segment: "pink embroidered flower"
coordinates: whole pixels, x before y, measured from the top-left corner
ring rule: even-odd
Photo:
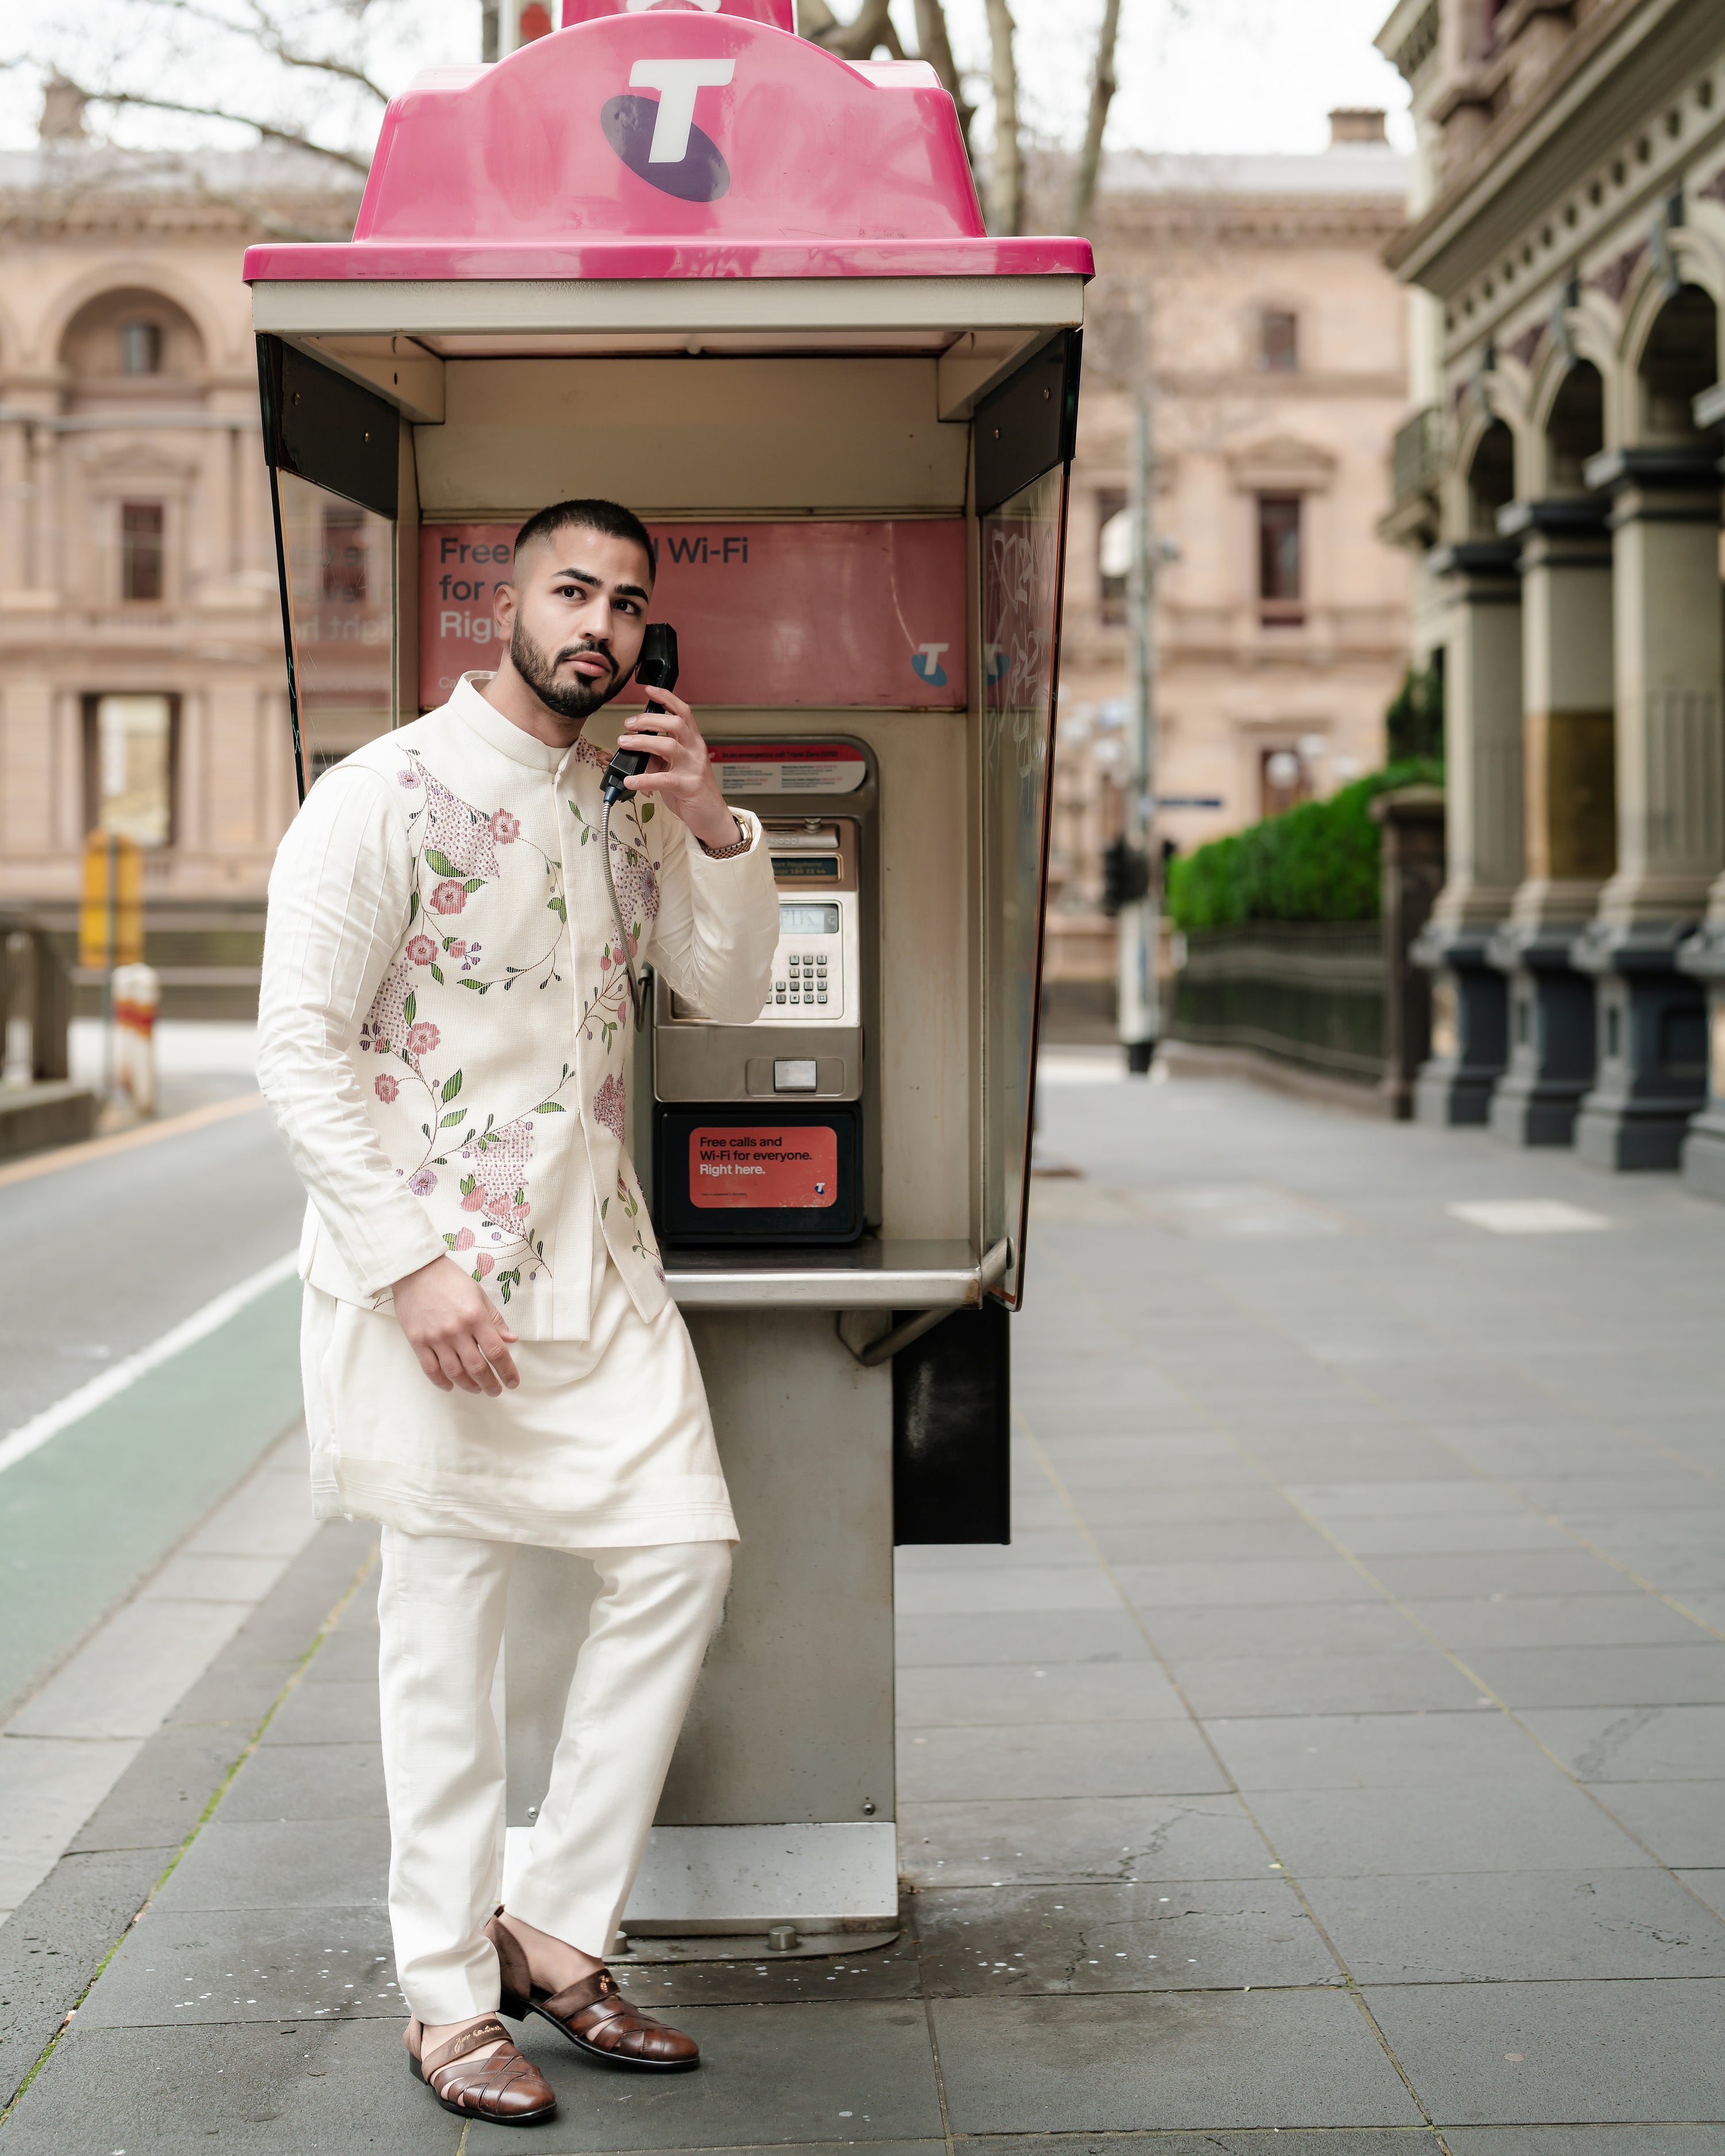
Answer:
[[[430,899],[431,906],[441,914],[449,915],[459,914],[464,910],[468,895],[464,884],[451,879],[439,883],[433,890]]]
[[[454,1248],[463,1251],[474,1246],[475,1236],[471,1229],[464,1227],[456,1233],[454,1238]]]
[[[482,1185],[464,1193],[461,1201],[462,1209],[477,1213],[485,1208],[487,1202],[486,1194]]]
[[[409,1028],[406,1043],[408,1052],[416,1059],[434,1052],[439,1045],[440,1036],[439,1029],[429,1021],[418,1021]]]
[[[372,1044],[376,1052],[379,1054],[387,1054],[390,1052],[390,1045],[388,1039],[380,1033]]]
[[[608,948],[602,952],[600,962],[602,974],[608,973],[612,968],[613,962]]]
[[[418,789],[422,783],[418,772],[410,767],[398,773],[398,782],[404,789]]]
[[[431,1168],[423,1168],[409,1180],[408,1188],[416,1195],[423,1198],[429,1195],[436,1188],[437,1178]]]
[[[445,955],[453,959],[459,959],[464,957],[468,947],[463,941],[453,941],[449,944]]]
[[[374,1081],[374,1092],[378,1099],[386,1103],[393,1102],[397,1097],[398,1090],[398,1082],[393,1074],[379,1074]]]
[[[495,1269],[495,1259],[488,1254],[481,1253],[476,1258],[475,1270],[475,1277],[483,1278]]]
[[[406,955],[412,963],[419,966],[431,965],[438,955],[438,946],[434,937],[421,932],[411,938],[406,947]]]
[[[501,808],[490,817],[489,828],[495,843],[504,844],[513,843],[520,834],[520,824],[518,819],[506,811]]]
[[[622,1143],[625,1136],[625,1095],[624,1083],[614,1075],[608,1075],[595,1096],[593,1110],[596,1119]]]

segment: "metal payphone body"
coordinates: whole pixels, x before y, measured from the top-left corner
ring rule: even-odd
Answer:
[[[429,74],[391,105],[352,244],[265,244],[249,253],[300,773],[444,701],[456,674],[491,660],[490,598],[519,521],[551,499],[599,494],[629,502],[660,544],[654,613],[679,628],[684,676],[729,791],[768,825],[783,911],[771,999],[749,1026],[712,1026],[658,985],[635,1061],[631,1146],[704,1373],[742,1534],[732,1598],[673,1766],[626,1927],[633,1934],[881,1933],[896,1923],[892,1543],[1005,1538],[1006,1312],[1020,1302],[1061,569],[1087,244],[985,236],[951,100],[922,64],[849,64],[793,35],[789,0],[721,0],[716,9],[633,10],[622,0],[564,0],[562,28],[490,66]],[[539,1552],[519,1568],[506,1649],[511,1830],[539,1803],[592,1578],[578,1560]]]

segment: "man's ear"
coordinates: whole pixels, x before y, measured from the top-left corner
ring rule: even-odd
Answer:
[[[494,618],[506,631],[509,629],[518,604],[516,585],[512,582],[499,582],[494,595]]]

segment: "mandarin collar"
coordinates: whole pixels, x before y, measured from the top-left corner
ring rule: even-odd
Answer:
[[[451,712],[490,747],[511,761],[548,774],[557,775],[580,747],[579,738],[570,749],[563,750],[538,740],[496,710],[480,692],[480,685],[494,678],[490,672],[472,671],[460,676],[448,704]]]

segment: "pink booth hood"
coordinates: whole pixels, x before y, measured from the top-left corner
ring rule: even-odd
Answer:
[[[246,280],[1091,275],[1090,244],[1066,237],[990,238],[986,234],[952,100],[927,64],[848,62],[782,28],[780,0],[730,0],[726,11],[600,12],[606,0],[569,0],[565,23],[492,65],[428,70],[388,105],[352,243],[266,244],[247,249]]]

